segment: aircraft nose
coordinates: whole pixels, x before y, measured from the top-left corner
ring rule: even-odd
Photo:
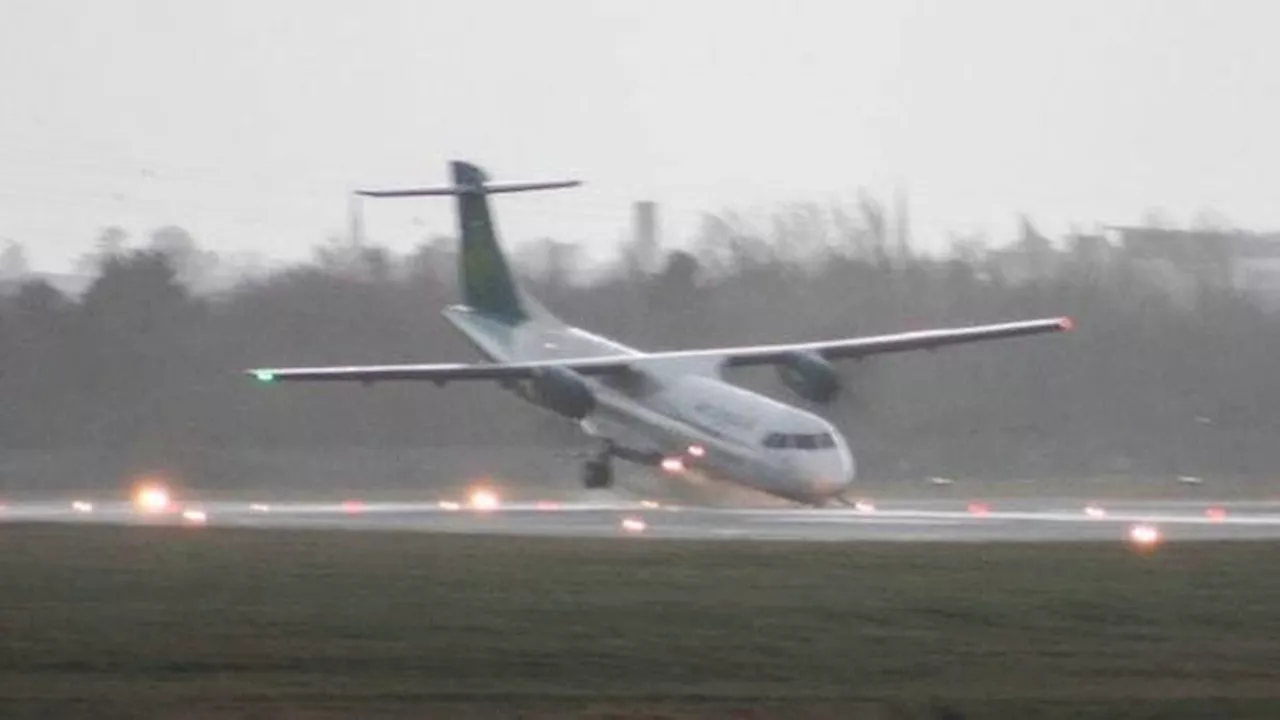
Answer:
[[[854,481],[855,467],[852,455],[846,451],[831,451],[812,458],[812,462],[808,466],[805,481],[817,492],[823,494],[836,494],[848,487]]]
[[[856,472],[856,467],[854,459],[851,453],[846,450],[842,449],[837,452],[837,467],[835,475],[842,490],[852,485]]]
[[[856,463],[852,454],[846,450],[842,450],[838,453],[840,466],[839,475],[842,481],[842,486],[847,487],[853,483],[856,475]]]

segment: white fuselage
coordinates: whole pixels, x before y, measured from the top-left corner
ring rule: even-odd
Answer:
[[[637,362],[643,371],[618,380],[582,377],[597,399],[594,411],[580,423],[585,432],[642,451],[657,453],[703,475],[797,501],[817,503],[843,492],[853,481],[856,463],[846,442],[837,429],[821,417],[720,380],[716,361],[702,358],[669,363]],[[511,327],[456,305],[443,313],[490,361],[509,362],[630,354],[642,358],[644,353],[545,316]]]

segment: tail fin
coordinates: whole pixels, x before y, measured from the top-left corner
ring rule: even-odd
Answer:
[[[528,319],[514,277],[497,240],[497,229],[492,219],[483,187],[486,177],[478,167],[461,162],[453,162],[452,167],[454,186],[476,190],[458,194],[458,214],[461,243],[459,258],[459,280],[465,304],[481,312],[512,323],[518,323]]]
[[[466,162],[454,161],[451,165],[453,185],[449,187],[358,191],[358,194],[373,197],[398,197],[450,195],[458,197],[458,216],[461,244],[459,255],[459,279],[465,303],[476,310],[514,324],[528,319],[529,314],[510,268],[498,243],[497,231],[489,210],[487,198],[489,194],[572,187],[581,184],[577,181],[565,181],[534,183],[490,183],[482,169]]]

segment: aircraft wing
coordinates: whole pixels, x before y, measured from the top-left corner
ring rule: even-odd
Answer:
[[[879,354],[919,350],[931,350],[946,346],[1072,330],[1074,324],[1068,316],[988,325],[915,331],[892,334],[791,344],[757,346],[704,352],[724,354],[726,366],[745,366],[783,363],[789,355],[799,352],[811,352],[830,360],[853,359]]]
[[[315,367],[261,368],[245,371],[250,375],[262,382],[293,381],[354,381],[367,383],[398,380],[430,381],[440,384],[458,380],[516,380],[534,377],[540,372],[553,368],[568,368],[585,375],[620,374],[630,369],[630,363],[640,356],[592,357],[509,363],[453,363]]]
[[[894,334],[800,343],[673,351],[627,355],[552,359],[524,362],[464,364],[453,363],[301,368],[263,368],[246,371],[262,382],[289,381],[354,381],[368,383],[397,380],[429,381],[441,384],[457,380],[516,380],[534,377],[550,368],[565,368],[584,375],[614,375],[643,370],[647,362],[701,358],[718,359],[723,366],[751,366],[783,363],[794,353],[814,353],[831,360],[853,359],[879,354],[917,350],[930,350],[945,346],[1072,330],[1071,318],[1061,317],[998,324],[906,332]]]

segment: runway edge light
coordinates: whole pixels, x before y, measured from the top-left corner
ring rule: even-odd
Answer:
[[[1141,523],[1130,526],[1128,533],[1129,543],[1140,552],[1150,552],[1163,542],[1163,536],[1155,525]]]

